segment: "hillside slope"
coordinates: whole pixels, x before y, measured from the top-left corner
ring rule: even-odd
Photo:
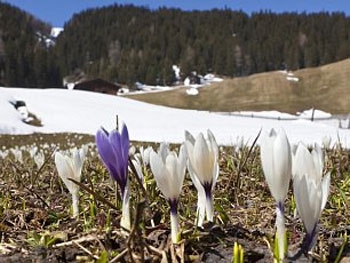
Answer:
[[[0,1],[0,86],[37,88],[54,87],[61,86],[61,78],[56,65],[56,59],[52,51],[51,26],[28,13],[8,3]]]
[[[180,108],[184,108],[214,111],[229,111],[252,110],[256,111],[269,110],[275,110],[292,113],[308,109],[312,107],[336,114],[346,114],[350,113],[350,59],[345,60],[320,67],[300,70],[293,72],[292,78],[298,78],[299,81],[287,80],[288,74],[276,71],[267,73],[255,74],[247,77],[227,79],[220,83],[213,84],[199,89],[199,94],[196,96],[190,96],[186,94],[186,88],[182,88],[165,92],[135,95],[129,95],[130,98],[150,103]]]

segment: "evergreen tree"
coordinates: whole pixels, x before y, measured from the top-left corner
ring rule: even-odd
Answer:
[[[100,77],[115,82],[123,83],[133,86],[136,81],[148,84],[170,85],[174,79],[171,65],[180,65],[183,79],[193,71],[203,75],[209,71],[228,76],[243,76],[259,72],[278,70],[284,67],[291,70],[312,66],[318,66],[350,57],[350,18],[343,13],[334,13],[322,12],[313,14],[301,13],[289,13],[275,14],[269,11],[256,12],[249,16],[243,12],[232,11],[228,9],[215,9],[208,11],[182,11],[178,9],[160,8],[156,10],[130,5],[115,5],[99,8],[92,8],[75,15],[66,24],[63,32],[58,38],[55,46],[48,48],[44,42],[50,31],[51,26],[6,3],[0,2],[0,82],[10,86],[45,87],[60,86],[63,78],[79,70],[83,72],[90,78]]]

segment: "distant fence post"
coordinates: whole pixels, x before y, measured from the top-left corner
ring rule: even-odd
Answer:
[[[311,121],[314,121],[314,116],[315,110],[316,109],[312,108]]]

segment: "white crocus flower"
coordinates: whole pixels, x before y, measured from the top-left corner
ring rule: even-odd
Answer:
[[[330,149],[331,147],[331,142],[332,140],[330,136],[324,136],[322,139],[322,144],[325,149]]]
[[[136,147],[132,145],[133,146],[130,146],[128,154],[130,156],[134,156],[136,152]]]
[[[8,150],[0,150],[0,160],[1,158],[4,159],[8,156],[9,152]]]
[[[153,147],[149,146],[148,147],[144,149],[142,145],[139,150],[141,157],[142,162],[144,167],[148,166],[150,161],[150,154],[152,150],[152,148]]]
[[[206,140],[201,132],[196,139],[187,131],[185,133],[186,142],[185,143],[187,152],[189,157],[188,162],[188,168],[193,182],[198,192],[198,205],[197,212],[198,214],[197,225],[202,226],[205,214],[208,221],[213,222],[214,215],[213,198],[213,190],[215,186],[219,172],[218,155],[218,147],[214,136],[210,130],[207,131],[208,137]]]
[[[295,168],[293,172],[293,187],[297,210],[302,220],[307,233],[306,240],[306,249],[311,250],[317,238],[318,232],[317,224],[322,211],[326,204],[329,193],[330,179],[330,173],[327,173],[323,179],[323,153],[320,147],[316,144],[314,149],[311,152],[300,142],[294,156]]]
[[[150,153],[150,165],[151,169],[156,181],[159,188],[168,201],[170,206],[171,228],[171,232],[172,242],[176,244],[180,241],[178,216],[177,211],[177,207],[182,187],[185,174],[186,164],[186,158],[183,144],[180,148],[179,156],[174,152],[169,150],[167,144],[161,142],[159,152],[157,154],[152,150]]]
[[[15,148],[11,148],[10,150],[12,153],[15,159],[15,161],[20,163],[23,164],[23,157],[22,150],[20,149],[16,146]]]
[[[40,151],[36,153],[33,157],[35,163],[38,169],[40,169],[43,165],[45,161],[45,156],[43,152],[41,151]]]
[[[65,153],[57,152],[55,154],[55,162],[58,174],[63,181],[72,196],[73,210],[73,216],[78,218],[79,212],[79,186],[73,182],[68,179],[70,178],[76,181],[80,182],[81,178],[81,173],[84,161],[85,161],[85,153],[83,149],[74,149],[71,155]]]
[[[285,131],[282,128],[278,133],[273,129],[262,138],[261,147],[261,159],[263,171],[271,193],[277,204],[276,213],[277,236],[279,244],[279,253],[280,259],[284,258],[286,252],[284,248],[285,230],[284,207],[284,202],[286,198],[289,186],[291,176],[292,164],[291,148]]]
[[[29,150],[29,153],[31,158],[35,158],[34,157],[38,151],[38,147],[34,145],[33,144]]]
[[[140,154],[136,153],[138,154],[135,154],[133,159],[131,160],[136,171],[137,175],[141,182],[145,181],[144,180],[143,170],[141,162],[141,158]],[[130,166],[129,169],[130,170],[131,170]]]
[[[134,153],[133,156],[132,162],[136,170],[138,178],[143,182],[144,182],[144,174],[150,161],[150,154],[152,150],[152,148],[153,147],[149,146],[145,149],[141,146],[138,153]]]

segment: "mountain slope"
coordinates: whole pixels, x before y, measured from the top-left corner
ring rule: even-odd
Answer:
[[[295,71],[289,75],[279,71],[257,74],[246,77],[226,79],[222,82],[210,85],[199,89],[199,95],[195,96],[190,96],[186,94],[186,88],[179,89],[165,92],[135,95],[129,96],[130,98],[150,103],[175,107],[213,111],[229,111],[252,110],[256,111],[267,110],[275,110],[292,113],[308,109],[312,107],[336,114],[346,114],[350,113],[350,59],[315,68],[311,68]]]
[[[90,9],[75,15],[65,26],[64,32],[57,41],[55,51],[62,76],[71,74],[78,69],[91,76],[103,78],[132,86],[137,82],[153,85],[170,85],[175,81],[173,72],[171,68],[174,64],[180,66],[183,79],[193,71],[203,75],[209,72],[231,77],[237,77],[286,68],[293,70],[300,68],[314,67],[342,60],[350,57],[350,18],[343,13],[330,13],[324,12],[312,14],[285,13],[279,14],[263,11],[249,15],[241,11],[236,11],[215,9],[208,11],[185,11],[163,8],[154,11],[143,7],[116,4],[108,7]]]
[[[61,82],[57,68],[55,65],[55,59],[47,44],[50,37],[51,30],[51,26],[26,12],[12,5],[0,1],[0,85],[7,86],[38,87],[40,88],[58,86]]]

